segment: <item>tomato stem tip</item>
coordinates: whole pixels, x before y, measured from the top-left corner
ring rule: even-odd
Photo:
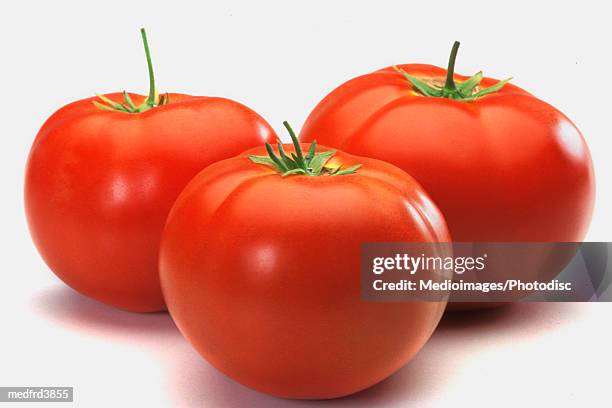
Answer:
[[[131,113],[142,113],[155,107],[165,105],[169,103],[169,96],[167,93],[160,96],[157,91],[155,81],[152,59],[149,46],[145,28],[141,28],[140,31],[144,48],[147,65],[149,81],[149,92],[147,98],[137,107],[127,92],[123,91],[124,102],[116,102],[102,95],[97,95],[100,101],[94,100],[93,103],[96,107],[104,110]]]
[[[450,54],[447,68],[445,84],[441,87],[429,83],[421,78],[411,75],[404,70],[396,66],[392,67],[407,80],[408,80],[414,89],[424,96],[454,99],[461,101],[471,101],[489,94],[499,91],[511,78],[506,79],[486,88],[479,87],[484,77],[481,70],[463,82],[456,83],[454,79],[455,64],[460,44],[460,41],[455,41]]]
[[[460,43],[459,41],[455,41],[451,50],[448,63],[447,70],[447,74],[446,81],[444,87],[447,91],[452,91],[456,89],[456,85],[454,81],[454,74],[455,64],[457,56]]]

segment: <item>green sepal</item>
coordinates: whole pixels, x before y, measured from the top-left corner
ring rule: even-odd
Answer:
[[[269,156],[278,168],[283,172],[285,172],[289,170],[289,168],[277,157],[269,143],[266,143],[265,146]]]
[[[335,150],[331,150],[321,153],[315,154],[313,158],[310,162],[308,168],[312,173],[316,174],[320,174],[326,164],[336,152]]]
[[[246,157],[254,163],[265,165],[273,168],[277,171],[284,177],[295,175],[317,176],[326,175],[343,175],[354,174],[361,164],[355,165],[343,170],[341,165],[335,169],[329,168],[325,166],[337,151],[331,150],[319,153],[316,152],[316,141],[312,142],[309,148],[308,153],[304,156],[297,137],[288,123],[283,122],[288,131],[295,149],[295,153],[291,153],[291,157],[286,153],[280,139],[277,143],[278,157],[269,143],[264,144],[267,152],[268,156],[260,156],[250,155]]]
[[[117,111],[117,110],[110,106],[100,103],[96,101],[92,101],[93,105],[100,109],[110,111]]]
[[[129,108],[133,110],[136,110],[137,108],[136,106],[129,95],[126,91],[123,91],[124,100],[125,100]]]
[[[305,161],[310,162],[314,156],[315,155],[317,143],[314,139],[310,146],[309,150],[305,159]]]
[[[304,169],[298,168],[287,171],[288,172],[282,173],[282,177],[285,177],[290,175],[301,174],[306,175],[307,173]]]
[[[289,170],[293,170],[296,169],[296,163],[289,158],[286,154],[284,150],[283,146],[280,140],[277,142],[277,146],[280,156],[280,157],[283,162],[287,166]]]
[[[273,167],[276,167],[276,163],[271,159],[267,156],[263,156],[249,155],[248,158],[253,162],[257,164],[261,164]]]
[[[96,96],[106,103],[111,110],[121,111],[124,112],[128,112],[128,108],[125,106],[119,103],[113,101],[104,95],[98,94]]]
[[[413,88],[425,96],[446,98],[461,101],[471,101],[498,91],[507,83],[512,79],[510,78],[500,81],[493,85],[487,88],[481,89],[475,92],[475,88],[480,84],[483,78],[483,74],[481,71],[457,85],[454,80],[454,72],[455,62],[460,43],[456,41],[453,45],[449,59],[445,85],[440,87],[430,85],[416,77],[409,74],[404,70],[394,65],[394,69],[410,82]]]
[[[339,168],[331,175],[335,176],[344,175],[353,174],[360,168],[362,167],[362,164],[358,164],[342,170]]]
[[[489,87],[482,89],[468,98],[465,98],[465,100],[471,100],[490,94],[498,91],[506,84],[510,81],[511,81],[512,77],[500,81],[493,85]]]
[[[404,76],[412,85],[415,88],[425,96],[438,97],[442,97],[442,89],[433,87],[422,81],[416,77],[409,74],[404,70],[396,66],[392,67],[398,72]]]
[[[479,72],[463,82],[457,85],[456,89],[463,97],[467,97],[472,96],[473,90],[475,87],[479,85],[483,78],[483,74],[481,70]]]

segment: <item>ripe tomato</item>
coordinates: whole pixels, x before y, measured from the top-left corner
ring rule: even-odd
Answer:
[[[321,143],[353,153],[385,160],[405,170],[419,181],[445,215],[453,239],[457,241],[579,241],[583,239],[589,224],[594,199],[594,177],[589,151],[579,131],[567,117],[555,108],[514,85],[506,84],[496,92],[471,100],[426,96],[393,68],[389,67],[351,80],[334,90],[321,101],[309,116],[300,135],[302,141],[317,140]],[[412,76],[431,83],[442,83],[448,71],[431,65],[409,64],[398,67]],[[480,89],[496,84],[494,79],[482,78]],[[467,78],[460,75],[452,75],[460,88]]]
[[[507,83],[497,91],[469,100],[427,96],[395,69],[390,67],[348,81],[327,95],[310,114],[300,135],[303,142],[316,139],[321,143],[353,153],[388,161],[411,174],[426,190],[445,216],[454,241],[582,241],[590,221],[595,187],[592,164],[588,148],[576,126],[561,112],[516,86]],[[413,78],[432,84],[443,84],[448,72],[459,88],[467,82],[465,77],[431,65],[410,64],[398,66]],[[482,78],[480,72],[469,85],[477,85],[468,93],[496,85],[496,79]]]
[[[160,237],[168,213],[176,197],[191,178],[204,167],[223,158],[230,157],[273,138],[275,133],[262,118],[247,107],[228,99],[171,94],[157,97],[152,80],[149,97],[131,94],[109,94],[101,99],[89,98],[69,104],[52,115],[41,128],[31,149],[26,171],[25,188],[26,214],[33,239],[44,260],[61,279],[77,291],[108,304],[133,311],[157,311],[165,308],[159,282],[157,261]],[[150,58],[143,31],[148,63]]]
[[[240,383],[272,395],[295,398],[333,398],[356,392],[386,378],[405,363],[422,347],[438,323],[446,302],[365,302],[360,297],[360,247],[363,242],[388,241],[436,242],[449,240],[444,220],[437,209],[417,183],[403,171],[385,162],[332,152],[304,155],[286,144],[282,150],[296,158],[274,158],[279,163],[294,162],[282,168],[268,157],[253,156],[267,151],[262,147],[210,166],[197,175],[180,195],[170,213],[162,239],[160,258],[161,283],[170,313],[183,334],[210,363]],[[298,165],[300,159],[310,164]],[[300,147],[294,135],[294,146]],[[268,153],[275,154],[268,144]]]
[[[303,142],[315,139],[322,143],[351,153],[388,161],[412,175],[426,190],[445,216],[453,241],[581,241],[585,236],[590,220],[594,199],[594,175],[589,151],[578,129],[567,117],[555,108],[516,86],[488,78],[479,73],[470,78],[454,74],[454,63],[458,46],[456,42],[452,52],[448,70],[429,65],[413,64],[390,67],[352,79],[335,89],[318,104],[308,118],[300,135]]]

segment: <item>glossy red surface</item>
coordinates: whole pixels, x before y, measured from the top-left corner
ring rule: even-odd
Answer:
[[[385,162],[338,153],[329,162],[329,166],[364,164],[355,174],[336,176],[312,176],[296,175],[283,177],[270,167],[252,163],[245,154],[212,165],[196,176],[179,197],[170,214],[163,236],[160,257],[161,282],[170,313],[183,334],[210,363],[242,384],[273,395],[294,398],[333,398],[353,393],[380,381],[395,372],[419,350],[431,335],[441,316],[446,302],[364,302],[360,294],[360,248],[364,241],[448,241],[449,237],[443,218],[419,185],[403,171]],[[266,150],[258,148],[247,153],[262,155]],[[284,149],[292,153],[293,148],[287,145]]]
[[[45,261],[60,278],[77,291],[108,304],[133,311],[157,311],[165,308],[159,283],[157,262],[160,236],[169,210],[179,193],[191,178],[208,165],[275,138],[274,132],[262,118],[247,107],[228,99],[170,94],[170,103],[139,114],[105,111],[94,106],[91,98],[69,104],[52,115],[42,127],[32,147],[27,165],[25,184],[25,199],[27,219],[34,242]],[[139,105],[145,97],[132,94],[133,101]],[[106,95],[117,101],[121,100],[121,94]]]

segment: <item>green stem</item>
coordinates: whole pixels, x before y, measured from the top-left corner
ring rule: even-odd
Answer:
[[[413,89],[424,96],[431,97],[446,98],[461,101],[472,101],[482,97],[499,91],[511,78],[506,79],[486,88],[479,87],[480,83],[483,79],[483,75],[481,71],[466,80],[462,81],[457,85],[454,80],[455,63],[460,43],[455,41],[452,48],[449,59],[447,68],[446,79],[444,86],[438,86],[411,74],[396,66],[392,67],[411,84]]]
[[[313,141],[306,156],[304,157],[299,141],[295,133],[287,121],[284,121],[283,124],[290,135],[295,153],[291,153],[291,158],[286,154],[283,145],[278,140],[278,148],[279,156],[277,156],[270,144],[266,142],[265,146],[268,156],[259,156],[251,155],[247,158],[257,164],[265,165],[273,168],[284,177],[293,175],[320,176],[326,175],[335,176],[354,174],[361,167],[361,163],[342,170],[342,166],[331,168],[326,165],[333,156],[336,151],[332,150],[324,152],[316,153],[316,141]]]
[[[111,111],[129,113],[142,113],[158,106],[169,104],[169,97],[167,93],[159,98],[156,88],[152,60],[145,29],[141,28],[140,30],[144,47],[148,70],[149,84],[149,93],[146,99],[138,106],[136,106],[127,92],[123,91],[123,96],[125,103],[118,103],[102,95],[98,95],[100,101],[93,101],[93,104],[97,107],[104,110]]]
[[[144,28],[141,28],[140,30],[144,47],[147,62],[149,81],[149,93],[146,102],[148,105],[153,106],[155,105],[156,99],[155,83],[153,67],[152,60],[148,43],[146,32]]]
[[[449,59],[447,71],[446,81],[444,87],[446,90],[453,91],[456,89],[456,85],[454,81],[454,75],[455,63],[460,43],[459,41],[455,41],[452,48]]]

